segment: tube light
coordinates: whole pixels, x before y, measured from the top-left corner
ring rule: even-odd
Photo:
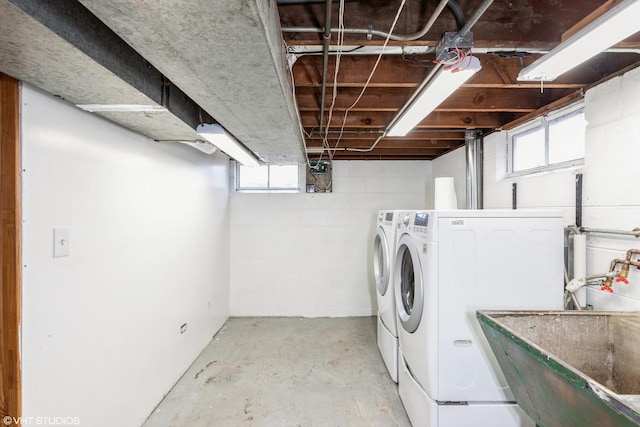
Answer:
[[[416,94],[410,104],[395,118],[386,134],[388,136],[404,136],[446,99],[474,74],[482,68],[478,57],[468,57],[460,64],[454,68],[441,68],[437,74]]]
[[[159,112],[168,112],[166,108],[159,105],[133,104],[77,104],[76,106],[79,108],[89,112],[152,112],[150,113]]]
[[[236,140],[229,135],[220,125],[214,124],[199,124],[195,131],[201,136],[216,146],[225,153],[245,166],[259,166],[259,164],[253,153],[247,149]]]
[[[212,154],[217,151],[217,147],[209,141],[198,140],[194,141],[184,140],[177,140],[176,142],[190,146],[206,154]]]
[[[604,50],[636,33],[640,30],[640,0],[626,0],[600,16],[543,56],[527,67],[521,70],[518,76],[519,81],[552,81],[560,75],[594,56]]]

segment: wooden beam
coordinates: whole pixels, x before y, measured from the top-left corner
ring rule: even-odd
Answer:
[[[463,87],[539,88],[539,82],[521,82],[516,79],[521,69],[533,63],[541,55],[533,55],[522,58],[503,58],[496,54],[481,54],[476,55],[480,60],[483,68],[466,83]],[[579,67],[564,74],[552,82],[545,84],[545,88],[579,88],[598,80],[615,71],[636,62],[637,54],[632,52],[626,53],[611,53],[605,52],[598,55],[599,60],[591,61],[588,66]],[[382,59],[369,85],[371,87],[414,88],[427,76],[430,69],[418,66],[414,62],[405,60],[399,55],[386,55]],[[360,55],[358,56],[345,56],[341,59],[340,72],[338,76],[338,87],[363,87],[376,60],[375,55]],[[322,64],[321,57],[302,56],[293,67],[296,87],[320,87]],[[335,59],[330,58],[328,74],[332,77],[334,73]],[[328,80],[328,87],[333,87],[333,78]],[[424,55],[420,59],[427,60]]]
[[[541,92],[539,84],[533,88],[505,90],[490,88],[461,87],[440,105],[438,109],[444,111],[460,111],[531,112],[554,100],[567,95],[576,89],[560,89],[546,88]],[[416,89],[380,88],[371,88],[366,90],[352,111],[398,111],[414,93]],[[320,107],[320,100],[321,94],[319,89],[306,87],[296,90],[297,101],[300,111],[318,111]],[[339,88],[334,105],[334,111],[338,112],[343,111],[352,106],[354,101],[358,99],[362,89],[356,88]],[[332,103],[332,94],[329,90],[324,100],[327,111]]]
[[[418,65],[415,61],[403,59],[401,55],[384,55],[381,60],[368,87],[415,88],[427,77],[432,65],[430,61],[434,59],[434,55],[420,55],[414,58],[425,66]],[[482,71],[474,76],[465,86],[472,87],[494,87],[533,88],[538,87],[535,82],[518,82],[517,77],[520,70],[534,61],[540,55],[534,55],[522,58],[505,58],[495,54],[478,54],[479,58],[483,67]],[[374,66],[377,56],[373,55],[343,55],[340,64],[340,69],[337,80],[339,87],[355,87],[362,88]],[[308,55],[299,58],[293,68],[296,87],[319,87],[321,82],[322,64],[322,57]],[[562,76],[546,87],[551,88],[572,88],[583,86],[593,80],[595,74],[599,70],[585,69]],[[328,82],[328,87],[333,87],[333,77],[335,73],[335,57],[331,57],[328,66],[328,75],[331,77]]]
[[[603,4],[572,27],[563,33],[561,37],[561,41],[564,41],[572,36],[587,26],[592,22],[622,2],[622,0],[608,0]]]
[[[395,149],[395,150],[406,149],[433,149],[438,150],[454,148],[460,145],[460,141],[464,142],[464,136],[454,141],[440,141],[436,140],[430,141],[420,141],[400,139],[398,140],[390,140],[386,138],[382,140],[377,144],[376,148]],[[360,148],[368,148],[376,141],[376,137],[369,139],[347,140],[340,140],[339,147]],[[307,141],[307,147],[312,148],[318,148],[322,146],[322,142],[319,140]],[[336,146],[337,140],[329,140],[328,143],[332,148]]]
[[[3,417],[9,416],[16,418],[21,417],[21,374],[19,332],[21,315],[20,311],[21,291],[21,273],[20,195],[19,85],[18,81],[6,75],[0,73],[0,246],[1,250],[0,263],[1,302],[0,307],[0,364],[1,368],[0,405]]]
[[[421,128],[460,128],[464,129],[483,128],[488,128],[492,129],[497,128],[521,115],[522,114],[506,113],[466,112],[462,113],[434,111],[416,127]],[[367,112],[365,113],[352,113],[348,115],[345,125],[345,129],[384,129],[391,121],[395,117],[395,112]],[[303,127],[311,128],[318,126],[319,115],[315,112],[307,112],[303,111],[300,114]],[[343,121],[344,115],[333,115],[330,127],[340,129]]]
[[[531,113],[519,117],[504,125],[500,130],[510,130],[547,113],[564,107],[583,98],[586,91],[603,83],[611,79],[622,75],[636,68],[640,67],[640,62],[638,62],[614,73],[601,80],[597,81],[586,87],[584,91],[574,93],[557,100]]]
[[[419,143],[429,142],[435,140],[446,142],[447,141],[464,139],[464,129],[457,131],[449,131],[431,130],[428,132],[411,132],[405,137],[386,137],[381,142],[398,143],[402,142]],[[342,133],[341,140],[355,141],[364,139],[367,140],[375,139],[382,133],[377,131],[374,133]],[[325,136],[315,133],[305,138],[309,142],[317,142],[319,145]],[[337,139],[339,135],[337,132],[332,132],[327,137],[329,141],[333,141]]]
[[[404,147],[392,148],[380,148],[376,146],[372,151],[368,152],[369,153],[378,155],[382,154],[389,155],[427,155],[436,156],[448,151],[447,147],[446,149],[425,148],[408,148]],[[345,150],[345,148],[358,148],[356,147],[340,147],[336,153],[361,153],[363,152]]]
[[[542,44],[557,43],[561,34],[566,31],[602,4],[602,0],[532,0],[525,2],[494,2],[474,27],[474,40],[479,41],[502,41],[509,42],[521,46],[528,42]],[[385,31],[389,29],[396,13],[398,4],[394,2],[368,1],[347,2],[344,13],[348,18],[348,28],[366,28],[371,24],[375,30]],[[320,27],[324,15],[323,4],[278,5],[280,19],[282,27]],[[402,14],[396,26],[394,34],[408,34],[417,32],[429,18],[436,6],[430,2],[411,1],[406,3]],[[456,23],[451,14],[445,10],[420,42],[438,42],[444,32],[457,30]],[[321,33],[301,33],[284,33],[284,37],[288,44],[312,41],[318,44],[321,40]],[[345,34],[345,42],[367,43],[366,37],[361,34]],[[478,2],[465,2],[465,14],[472,14]],[[384,43],[384,38],[374,36],[371,42],[379,44]],[[338,4],[334,2],[333,9],[334,16],[338,16]],[[418,44],[414,41],[407,43]]]
[[[431,154],[416,154],[412,155],[402,154],[392,154],[368,152],[369,153],[345,152],[338,152],[333,155],[333,160],[432,160],[446,153],[442,153],[437,155]],[[309,156],[312,160],[318,156],[313,157]]]

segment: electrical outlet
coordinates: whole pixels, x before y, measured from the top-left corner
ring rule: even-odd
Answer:
[[[180,334],[182,334],[186,332],[187,330],[187,323],[185,323],[180,326]]]

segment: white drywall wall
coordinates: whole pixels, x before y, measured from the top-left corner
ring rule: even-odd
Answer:
[[[186,146],[171,146],[154,142],[24,85],[22,90],[23,218],[23,313],[22,328],[23,415],[27,417],[76,417],[86,426],[139,426],[211,339],[228,316],[229,257],[228,252],[228,159],[222,155],[208,157]],[[69,228],[69,257],[53,258],[53,227]],[[181,334],[180,325],[187,323],[187,331]]]
[[[373,243],[378,209],[425,209],[431,206],[429,200],[433,200],[432,170],[430,161],[335,161],[333,165],[333,193],[298,194],[269,193],[263,194],[234,192],[231,196],[231,316],[359,316],[374,315],[377,309],[372,267]]]

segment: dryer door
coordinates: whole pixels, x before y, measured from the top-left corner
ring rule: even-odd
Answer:
[[[416,248],[417,241],[408,234],[403,234],[398,241],[398,248],[396,252],[395,262],[394,285],[396,306],[399,320],[405,330],[410,333],[414,332],[420,324],[423,312],[424,304],[424,281],[420,261],[420,256],[417,246]]]
[[[374,270],[374,274],[377,290],[380,295],[385,295],[389,287],[390,277],[389,278],[390,268],[390,264],[389,243],[383,227],[378,227],[374,243],[374,257],[373,262]]]

